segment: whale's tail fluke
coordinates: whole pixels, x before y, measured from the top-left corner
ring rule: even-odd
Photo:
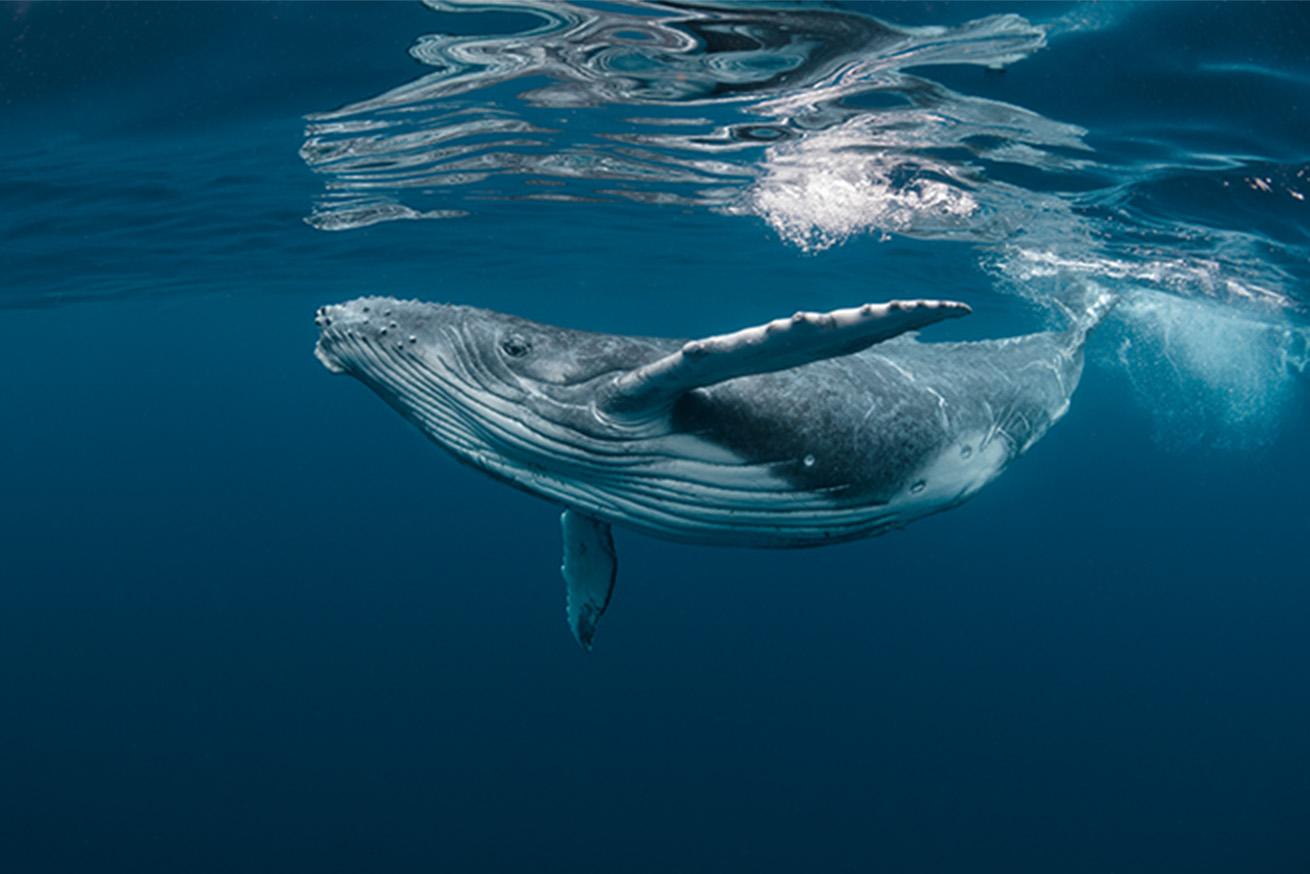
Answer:
[[[1069,289],[1067,294],[1055,301],[1057,307],[1062,311],[1069,323],[1068,331],[1073,341],[1081,345],[1085,341],[1088,334],[1106,317],[1119,301],[1120,296],[1101,286],[1091,282],[1081,282]]]

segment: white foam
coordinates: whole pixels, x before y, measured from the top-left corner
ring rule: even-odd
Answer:
[[[1251,448],[1266,444],[1275,437],[1284,408],[1298,390],[1296,375],[1304,371],[1310,358],[1310,330],[1293,325],[1276,312],[1245,312],[1209,301],[1189,300],[1158,292],[1138,291],[1125,296],[1115,312],[1125,329],[1115,353],[1143,406],[1151,413],[1159,440],[1172,447]]]
[[[1191,257],[1176,252],[1171,254],[1140,252],[1132,259],[1099,254],[1091,251],[1070,255],[1048,250],[1017,246],[1009,248],[1000,261],[1001,270],[1022,284],[1044,279],[1090,278],[1104,280],[1128,280],[1135,287],[1164,287],[1190,298],[1226,299],[1239,303],[1250,303],[1279,308],[1290,308],[1295,304],[1287,294],[1247,277],[1236,275],[1219,261],[1211,258]]]
[[[892,179],[898,165],[883,155],[843,151],[840,135],[815,134],[800,142],[774,150],[765,164],[765,172],[748,192],[749,209],[762,217],[786,241],[810,252],[822,251],[857,234],[877,231],[907,233],[931,226],[960,224],[979,210],[978,201],[965,189],[923,175],[899,184]]]

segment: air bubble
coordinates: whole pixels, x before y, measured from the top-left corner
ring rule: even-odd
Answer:
[[[963,459],[967,459],[971,457],[973,453],[973,449],[971,445],[966,444],[961,446],[960,453],[960,457]]]
[[[811,453],[804,456],[802,461],[804,466],[807,468],[811,468],[815,465],[816,461],[815,457]]]
[[[912,484],[910,489],[910,493],[916,495],[922,493],[926,487],[926,481],[922,480],[919,480]]]

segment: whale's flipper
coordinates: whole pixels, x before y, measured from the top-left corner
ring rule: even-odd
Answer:
[[[610,525],[572,510],[566,510],[561,517],[563,537],[563,560],[561,571],[566,583],[566,608],[569,625],[574,637],[585,650],[590,650],[597,623],[609,604],[617,571],[617,562]]]
[[[971,308],[957,301],[919,300],[871,304],[824,313],[805,312],[727,334],[689,341],[677,351],[618,377],[604,407],[612,413],[647,413],[664,407],[685,392],[738,377],[781,370],[823,359],[850,354],[907,332],[947,319],[967,315]]]

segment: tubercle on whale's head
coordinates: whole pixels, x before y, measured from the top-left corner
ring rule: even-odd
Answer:
[[[427,358],[429,353],[436,353],[442,344],[441,335],[449,321],[445,306],[379,297],[365,297],[339,304],[320,307],[315,314],[315,324],[321,330],[314,354],[324,366],[333,373],[353,375],[365,381],[380,378],[401,359]]]

